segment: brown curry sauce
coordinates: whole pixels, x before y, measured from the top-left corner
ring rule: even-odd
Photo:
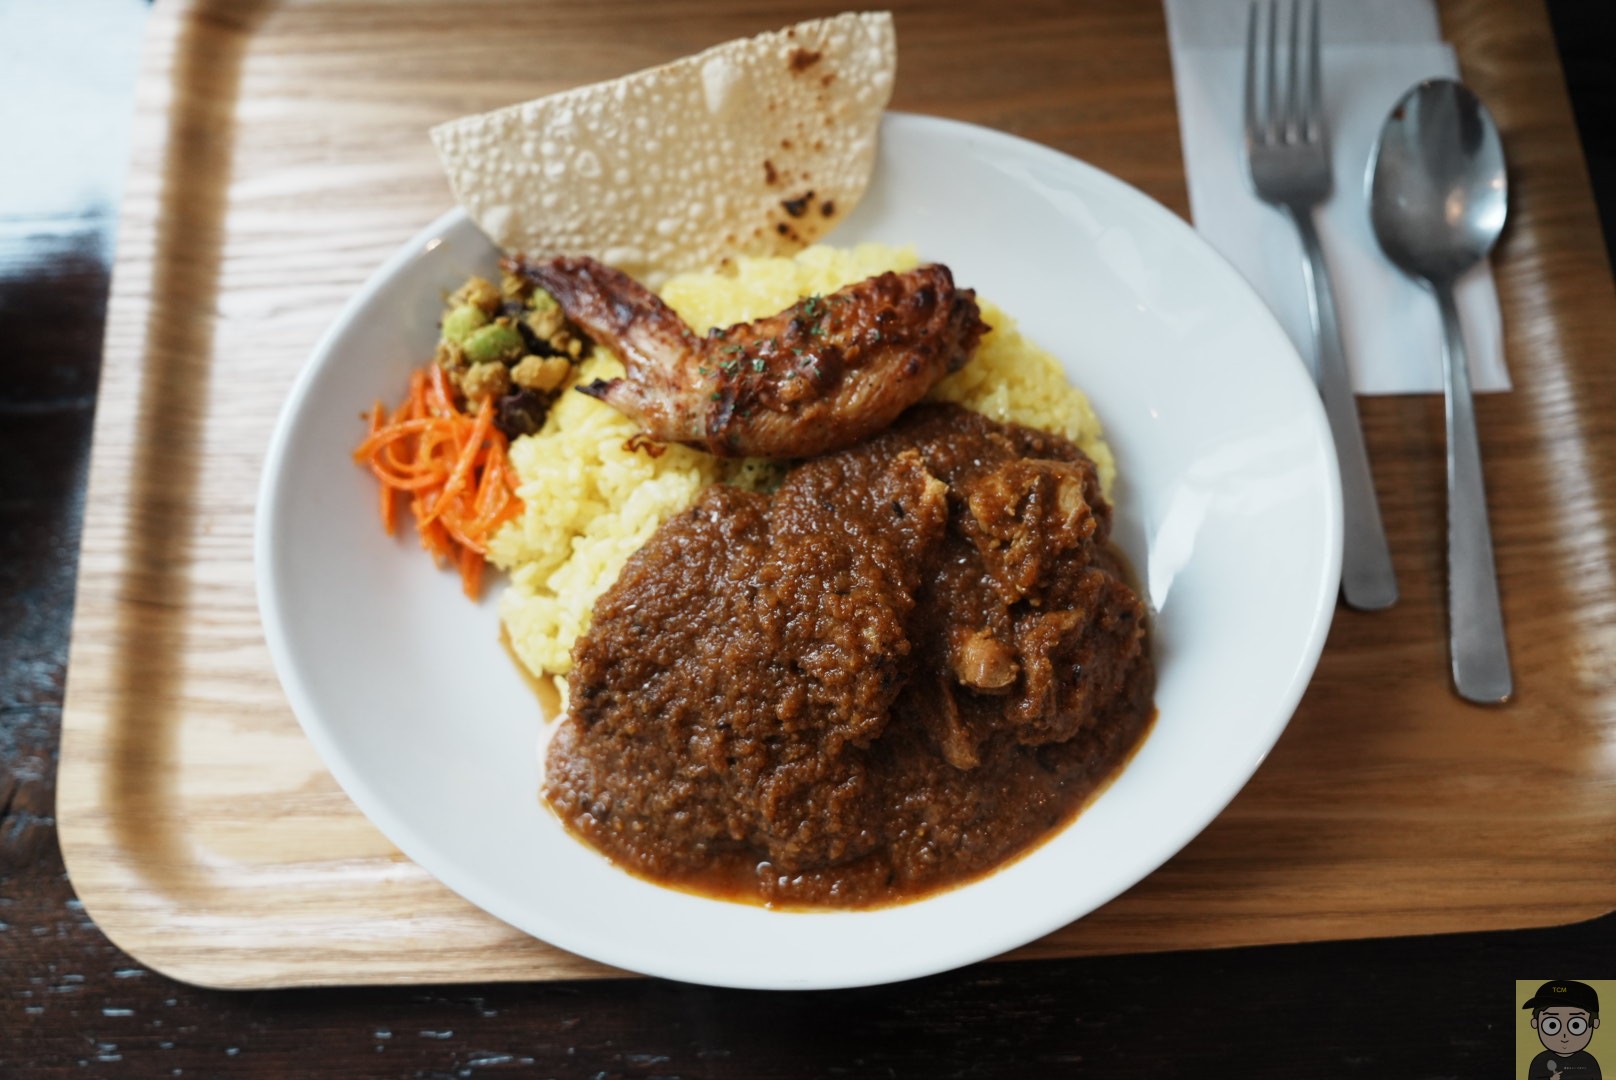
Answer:
[[[771,906],[861,908],[907,901],[972,880],[1024,854],[1070,822],[1131,756],[1152,722],[1154,681],[1145,609],[1109,544],[1110,516],[1093,464],[1066,439],[992,421],[954,406],[922,406],[862,445],[797,465],[773,496],[718,486],[656,532],[597,603],[590,629],[575,646],[568,715],[549,746],[544,796],[567,827],[629,872],[680,889]]]

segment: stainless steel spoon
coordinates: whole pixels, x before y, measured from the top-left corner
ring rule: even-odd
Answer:
[[[1443,324],[1448,476],[1448,588],[1450,653],[1454,683],[1461,697],[1477,703],[1501,703],[1512,695],[1513,683],[1502,619],[1466,353],[1454,298],[1454,283],[1487,255],[1502,231],[1507,209],[1507,186],[1502,142],[1491,116],[1473,93],[1456,81],[1441,79],[1420,83],[1401,100],[1386,120],[1370,171],[1370,214],[1374,230],[1388,257],[1404,271],[1428,284],[1436,296]]]

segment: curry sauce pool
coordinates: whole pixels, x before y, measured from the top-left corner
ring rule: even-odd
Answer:
[[[1064,816],[998,863],[924,886],[905,888],[896,883],[888,870],[875,863],[847,870],[871,878],[886,872],[885,883],[860,901],[842,900],[839,891],[822,900],[780,899],[802,894],[801,883],[766,862],[755,862],[746,851],[735,850],[714,854],[706,867],[671,879],[657,877],[628,864],[617,864],[628,873],[657,885],[706,898],[757,905],[780,911],[810,911],[827,909],[864,910],[911,902],[964,885],[997,872],[1027,856],[1072,824],[1120,775],[1143,746],[1155,722],[1158,713],[1152,707],[1138,736],[1106,773],[1091,778],[1084,788],[1067,792]],[[569,822],[562,822],[569,832],[585,844],[590,843]]]
[[[1067,440],[939,404],[911,410],[893,429],[849,450],[798,465],[773,496],[719,485],[656,532],[601,598],[574,655],[568,716],[550,744],[545,795],[568,826],[631,872],[673,885],[742,896],[787,906],[870,906],[908,899],[978,876],[1025,851],[1069,819],[1130,754],[1149,725],[1154,684],[1144,607],[1109,550],[1110,515],[1093,462]]]

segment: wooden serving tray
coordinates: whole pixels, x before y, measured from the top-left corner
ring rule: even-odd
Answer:
[[[59,830],[75,888],[102,929],[140,961],[187,981],[230,987],[588,977],[611,972],[522,935],[464,902],[396,852],[338,790],[293,719],[268,660],[254,596],[250,537],[261,462],[278,409],[314,342],[367,274],[451,201],[424,132],[436,121],[623,73],[816,13],[799,4],[396,0],[175,3],[152,12],[116,269],[88,490],[59,783]],[[1043,957],[1535,925],[1578,920],[1616,907],[1616,586],[1613,582],[1616,334],[1610,276],[1546,19],[1536,5],[1470,0],[1443,8],[1467,76],[1501,121],[1515,174],[1513,223],[1497,264],[1515,392],[1478,403],[1518,697],[1503,709],[1467,707],[1448,690],[1443,603],[1443,442],[1439,399],[1372,399],[1361,402],[1404,597],[1388,614],[1339,613],[1312,687],[1271,757],[1226,812],[1167,866],[1100,911],[1014,954]],[[1152,2],[951,4],[905,0],[896,5],[902,64],[894,107],[996,126],[1068,151],[1126,179],[1182,213],[1186,204],[1162,11]]]

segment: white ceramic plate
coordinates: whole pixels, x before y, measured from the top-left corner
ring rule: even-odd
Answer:
[[[390,540],[375,521],[376,481],[348,457],[363,431],[359,415],[377,396],[392,401],[432,351],[442,294],[472,272],[492,273],[497,253],[461,212],[447,213],[372,276],[315,351],[283,411],[263,474],[256,542],[258,592],[270,649],[294,711],[343,788],[394,844],[457,892],[506,922],[558,946],[618,967],[693,982],[757,988],[820,988],[879,983],[945,970],[1019,946],[1095,909],[1161,865],[1215,817],[1255,771],[1287,722],[1313,671],[1334,609],[1340,562],[1339,488],[1325,418],[1299,359],[1276,322],[1245,282],[1179,219],[1121,181],[1051,149],[971,125],[909,115],[887,115],[873,185],[831,241],[910,244],[1017,317],[1025,333],[1060,357],[1094,402],[1119,460],[1116,536],[1140,573],[1155,611],[1159,721],[1130,765],[1077,822],[1026,857],[976,883],[905,906],[867,912],[783,913],[666,890],[627,875],[567,835],[537,799],[539,714],[532,694],[498,642],[494,598],[468,604],[453,573],[437,571],[409,534]]]

